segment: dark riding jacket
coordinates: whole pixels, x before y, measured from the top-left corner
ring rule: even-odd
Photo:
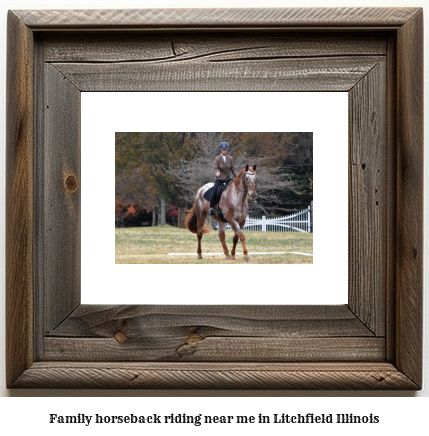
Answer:
[[[238,174],[238,172],[234,165],[232,157],[227,154],[224,161],[222,154],[214,158],[213,169],[216,176],[216,171],[220,171],[220,175],[215,179],[218,180],[224,181],[226,180],[235,178]]]

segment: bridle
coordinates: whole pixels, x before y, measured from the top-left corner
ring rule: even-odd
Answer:
[[[237,189],[241,192],[246,193],[248,192],[248,189],[243,190],[238,187],[238,185],[236,185]],[[243,174],[243,176],[247,175],[251,175],[254,176],[255,174],[256,173],[247,172]],[[243,179],[244,181],[244,176]]]

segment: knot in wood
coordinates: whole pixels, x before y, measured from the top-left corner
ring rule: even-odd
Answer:
[[[78,184],[76,176],[72,174],[69,174],[65,179],[65,186],[67,190],[69,193],[73,193],[77,191],[78,187]]]
[[[191,333],[189,337],[187,338],[185,343],[189,345],[201,341],[203,339],[202,336],[199,335],[195,333]]]
[[[127,342],[128,338],[126,334],[125,333],[121,331],[117,331],[114,335],[114,339],[119,343],[123,343]]]

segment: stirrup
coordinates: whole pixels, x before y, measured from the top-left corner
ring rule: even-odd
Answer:
[[[213,208],[210,208],[207,214],[208,215],[210,216],[213,215]]]

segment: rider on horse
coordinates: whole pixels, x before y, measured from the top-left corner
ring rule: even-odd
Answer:
[[[214,184],[213,191],[210,203],[210,208],[207,215],[213,215],[213,209],[216,203],[217,197],[217,191],[220,185],[223,184],[226,180],[235,178],[238,174],[238,172],[234,165],[232,157],[228,155],[229,145],[227,142],[220,142],[219,149],[221,150],[221,154],[216,157],[213,164],[213,168],[216,178]]]

